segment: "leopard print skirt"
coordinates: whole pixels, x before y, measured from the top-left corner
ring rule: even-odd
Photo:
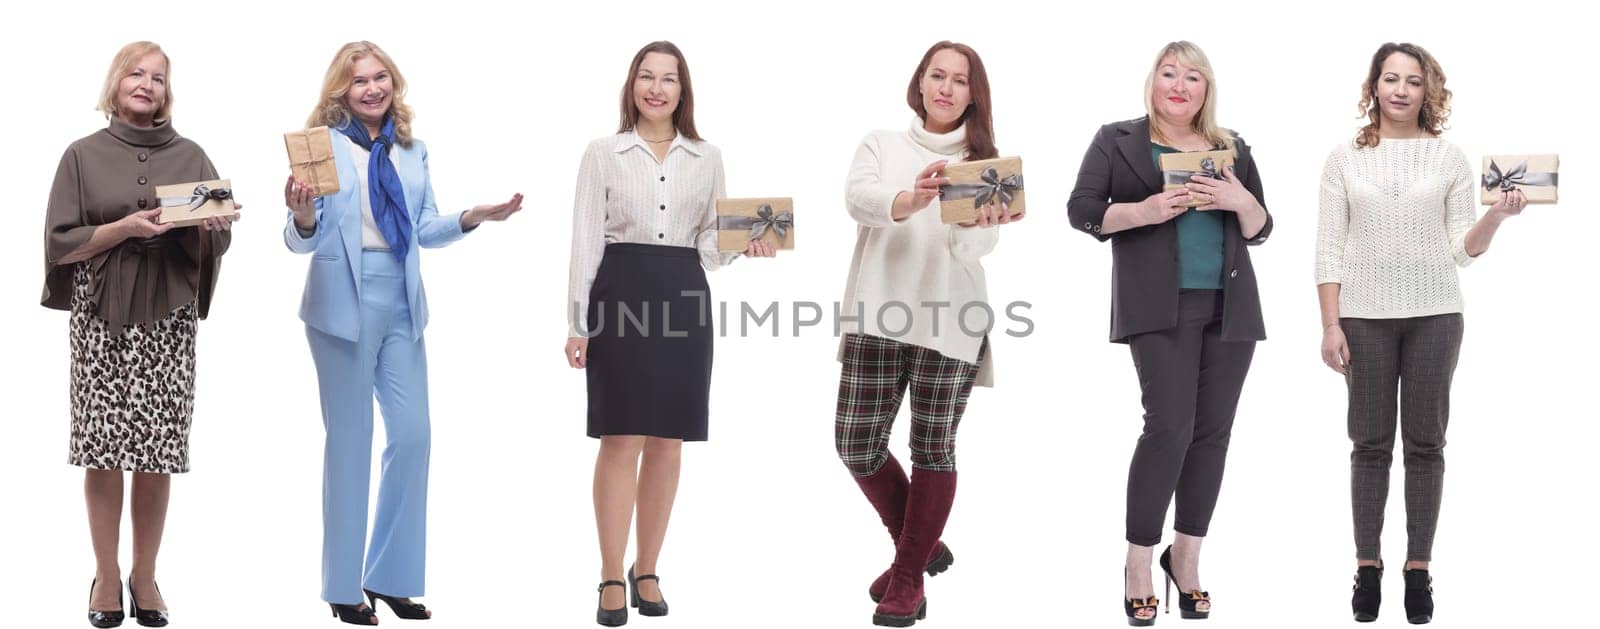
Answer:
[[[189,471],[188,442],[192,417],[195,374],[195,344],[199,311],[194,303],[181,306],[156,323],[128,325],[121,335],[113,335],[107,322],[95,314],[90,299],[90,272],[81,263],[75,271],[70,324],[71,368],[71,417],[70,463],[85,468],[171,474]]]

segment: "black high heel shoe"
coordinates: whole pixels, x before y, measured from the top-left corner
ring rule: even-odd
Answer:
[[[123,623],[125,616],[123,609],[123,602],[120,587],[118,591],[119,598],[118,609],[114,611],[102,611],[89,609],[87,616],[89,622],[92,626],[102,629],[118,627]],[[91,591],[90,598],[92,598],[97,579],[91,581]]]
[[[1352,599],[1352,609],[1355,622],[1373,622],[1378,618],[1381,601],[1381,581],[1383,570],[1382,566],[1358,566],[1358,570],[1355,576]]]
[[[1156,617],[1155,613],[1159,606],[1159,600],[1153,595],[1147,599],[1128,598],[1124,595],[1124,606],[1129,625],[1139,627],[1154,626]],[[1137,614],[1144,609],[1150,609],[1150,618],[1139,618]],[[1126,582],[1127,574],[1125,567],[1124,572],[1124,581]]]
[[[1185,619],[1205,619],[1209,617],[1211,599],[1208,592],[1197,590],[1186,590],[1180,583],[1179,588],[1181,596],[1178,600],[1180,607],[1180,616]],[[1166,575],[1166,594],[1168,598],[1166,612],[1170,614],[1171,592],[1172,585],[1177,581],[1171,567],[1171,546],[1169,545],[1160,557],[1159,562]],[[1200,602],[1206,603],[1206,610],[1200,612],[1197,608]]]
[[[369,626],[377,624],[377,617],[374,609],[364,604],[352,605],[329,603],[334,616],[344,623]]]
[[[626,625],[628,618],[628,610],[626,606],[615,609],[604,609],[603,604],[603,592],[606,587],[614,586],[624,588],[626,594],[627,584],[621,581],[607,580],[601,583],[596,591],[601,593],[601,603],[597,603],[597,609],[596,622],[602,626],[615,627]]]
[[[398,618],[412,620],[430,620],[431,615],[423,604],[411,602],[403,597],[393,597],[363,589],[369,600],[375,612],[376,602],[380,600],[386,603],[391,610]]]
[[[668,612],[668,606],[664,598],[659,601],[652,601],[640,598],[638,591],[638,581],[647,579],[654,580],[659,584],[660,578],[653,574],[634,576],[633,566],[630,566],[627,575],[630,591],[630,603],[632,607],[638,608],[640,615],[654,617],[666,616]]]
[[[141,610],[138,605],[137,598],[130,578],[127,582],[131,609],[130,613],[139,625],[146,627],[164,627],[168,625],[169,621],[166,610]],[[159,586],[155,585],[156,589],[159,594]]]
[[[1411,569],[1402,571],[1405,582],[1405,592],[1404,605],[1409,624],[1426,624],[1430,622],[1434,609],[1434,603],[1432,597],[1431,577],[1427,569]]]

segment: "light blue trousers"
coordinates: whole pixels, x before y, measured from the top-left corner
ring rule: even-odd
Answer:
[[[369,251],[362,254],[360,341],[353,342],[307,327],[307,335],[317,371],[326,436],[324,456],[322,598],[329,603],[356,604],[363,600],[362,588],[399,598],[424,595],[425,533],[430,436],[425,349],[422,338],[412,339],[403,268],[390,253]],[[367,544],[367,524],[372,450],[374,394],[383,417],[387,442],[383,454],[379,494],[371,538]]]

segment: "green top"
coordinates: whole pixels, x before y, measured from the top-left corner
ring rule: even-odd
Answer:
[[[1220,211],[1199,211],[1191,209],[1173,219],[1178,229],[1178,261],[1180,289],[1223,289],[1224,219]],[[1160,154],[1181,152],[1176,149],[1151,142],[1151,155],[1160,171]]]

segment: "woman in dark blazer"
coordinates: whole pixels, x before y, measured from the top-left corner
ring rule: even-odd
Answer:
[[[1246,246],[1263,243],[1272,227],[1248,145],[1215,122],[1216,89],[1209,62],[1199,48],[1188,42],[1174,42],[1161,49],[1146,84],[1147,117],[1102,126],[1086,153],[1068,207],[1073,227],[1113,245],[1111,341],[1129,344],[1141,385],[1145,424],[1130,466],[1127,489],[1126,537],[1128,542],[1125,610],[1131,625],[1153,625],[1157,602],[1149,572],[1154,546],[1159,543],[1169,501],[1176,502],[1176,542],[1161,557],[1162,568],[1184,593],[1179,603],[1184,617],[1203,618],[1210,613],[1209,597],[1198,585],[1198,555],[1219,491],[1232,421],[1256,341],[1265,339],[1257,286]],[[1161,153],[1231,149],[1236,164],[1219,178],[1192,177],[1185,188],[1163,191],[1163,175],[1157,164]]]

